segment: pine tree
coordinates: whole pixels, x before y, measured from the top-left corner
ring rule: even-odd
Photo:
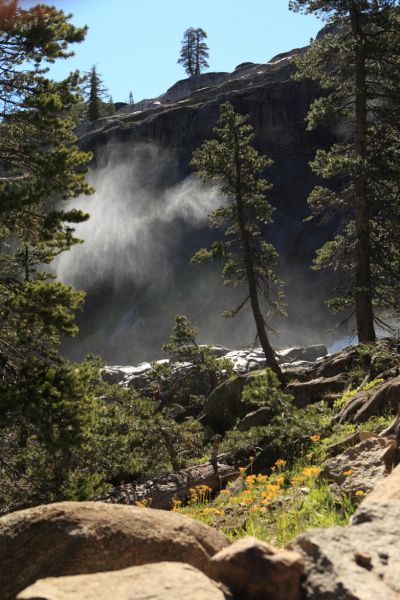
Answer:
[[[80,476],[74,473],[77,463],[73,457],[85,452],[89,431],[93,429],[99,403],[95,401],[92,387],[95,368],[71,365],[59,355],[60,337],[75,334],[74,313],[82,303],[83,294],[55,280],[54,274],[45,269],[57,255],[79,242],[74,233],[74,226],[89,217],[79,210],[62,207],[62,202],[92,191],[85,180],[91,155],[80,151],[75,144],[74,123],[68,116],[79,100],[78,91],[82,81],[76,72],[59,83],[45,77],[45,64],[70,55],[69,44],[83,40],[86,28],[76,29],[62,11],[42,5],[23,11],[16,2],[0,3],[0,100],[3,117],[0,123],[1,176],[0,183],[0,225],[1,237],[0,260],[0,479],[0,489],[22,490],[26,502],[72,494],[85,495],[93,481],[80,464]]]
[[[201,71],[209,66],[207,60],[209,56],[207,44],[203,40],[207,38],[206,32],[200,28],[190,28],[185,31],[178,63],[184,67],[187,74],[191,77],[200,75]]]
[[[343,142],[334,144],[329,151],[319,150],[311,166],[318,175],[335,183],[334,189],[321,186],[315,188],[309,199],[314,214],[324,218],[332,214],[339,225],[337,235],[318,252],[316,267],[329,267],[342,272],[342,283],[339,290],[339,297],[330,301],[335,309],[354,309],[359,342],[372,342],[375,338],[374,320],[379,321],[377,307],[398,309],[400,296],[399,274],[400,260],[400,234],[399,215],[400,169],[398,157],[400,151],[399,120],[400,80],[398,73],[400,62],[400,37],[399,2],[391,0],[294,0],[289,4],[292,10],[316,14],[326,19],[331,26],[330,31],[311,45],[307,53],[296,61],[299,69],[296,78],[310,78],[319,82],[325,94],[312,104],[308,117],[309,128],[328,123],[341,125],[346,134]]]
[[[99,119],[103,114],[102,107],[103,109],[103,98],[105,91],[103,83],[100,77],[97,72],[97,68],[94,64],[88,74],[88,85],[89,89],[88,100],[88,117],[89,121],[95,121]]]
[[[206,141],[193,154],[192,166],[201,179],[214,181],[219,187],[223,195],[227,200],[226,204],[209,215],[211,225],[224,230],[224,239],[214,242],[210,250],[205,249],[199,250],[192,260],[197,262],[209,259],[221,259],[223,266],[224,284],[246,286],[246,295],[242,302],[233,310],[225,314],[233,317],[249,302],[256,325],[257,334],[269,367],[276,373],[281,383],[285,383],[285,378],[280,368],[268,338],[266,321],[262,311],[261,300],[265,301],[268,307],[268,313],[275,312],[283,313],[282,296],[274,269],[276,258],[276,252],[272,245],[263,239],[262,226],[272,222],[273,209],[264,195],[271,186],[267,180],[260,178],[260,173],[273,162],[260,155],[252,144],[254,137],[252,127],[247,123],[248,117],[235,113],[231,103],[221,104],[218,126],[215,130],[219,140]]]
[[[195,76],[199,75],[204,68],[208,68],[209,66],[207,59],[209,58],[208,45],[203,41],[207,38],[207,34],[202,28],[198,28],[194,30],[194,54],[195,58],[194,63]]]
[[[134,99],[132,91],[129,92],[129,96],[128,103],[131,105],[135,104],[134,103]]]

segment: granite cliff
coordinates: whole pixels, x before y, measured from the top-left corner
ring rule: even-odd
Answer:
[[[119,160],[129,161],[130,154],[140,148],[139,171],[145,173],[140,192],[133,190],[128,202],[134,204],[139,193],[172,188],[191,175],[190,163],[192,152],[200,143],[211,136],[222,102],[229,100],[238,111],[249,114],[256,136],[255,142],[258,149],[273,159],[274,163],[266,174],[274,184],[269,197],[276,209],[274,223],[268,232],[280,254],[280,269],[285,283],[290,315],[283,326],[283,336],[276,345],[287,343],[305,344],[328,340],[332,335],[323,336],[329,326],[329,316],[323,304],[326,293],[326,277],[310,271],[309,267],[315,250],[327,236],[327,230],[316,223],[303,222],[309,212],[306,197],[317,181],[308,164],[318,148],[330,145],[338,132],[319,129],[312,132],[306,130],[305,118],[309,106],[318,93],[316,85],[310,81],[296,82],[291,77],[295,68],[292,60],[303,49],[298,49],[277,56],[265,64],[242,63],[231,73],[206,73],[193,80],[187,79],[178,82],[161,96],[121,108],[114,116],[102,119],[80,130],[80,146],[94,152],[96,169],[107,169],[110,153]],[[73,281],[88,291],[88,299],[78,341],[80,355],[93,349],[94,343],[110,362],[137,360],[156,355],[170,328],[174,315],[181,312],[188,313],[208,341],[232,345],[242,345],[253,340],[251,321],[245,317],[234,325],[220,323],[220,312],[232,303],[232,291],[223,291],[218,271],[205,271],[188,263],[192,253],[210,237],[206,222],[193,228],[190,222],[182,222],[178,215],[166,232],[155,232],[153,236],[172,238],[179,228],[179,239],[168,253],[172,276],[158,288],[148,282],[144,286],[115,259],[115,269],[125,269],[124,285],[110,285],[109,276],[100,273],[94,282],[81,277]],[[134,260],[137,251],[128,249]],[[102,343],[107,332],[107,344]]]

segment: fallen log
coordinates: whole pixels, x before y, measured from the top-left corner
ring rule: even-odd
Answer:
[[[108,494],[95,499],[103,502],[134,505],[139,502],[151,508],[164,509],[171,509],[175,500],[186,501],[190,496],[190,489],[199,486],[206,486],[212,489],[210,493],[218,491],[228,482],[237,478],[239,473],[235,467],[218,463],[215,469],[211,463],[207,462],[172,473],[166,476],[147,481],[141,484],[129,483],[114,487]]]

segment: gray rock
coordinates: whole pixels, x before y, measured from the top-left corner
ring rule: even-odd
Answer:
[[[400,539],[399,534],[400,508],[388,511],[386,507],[386,514],[380,519],[346,527],[334,527],[323,530],[310,530],[299,536],[289,547],[303,555],[305,561],[305,577],[302,585],[304,598],[308,600],[397,600],[400,596]]]
[[[355,499],[355,492],[360,491],[367,493],[373,490],[377,483],[389,474],[393,465],[397,460],[398,451],[396,443],[392,440],[376,437],[370,437],[329,460],[325,464],[321,476],[334,483],[339,487],[339,492],[349,494]]]
[[[326,345],[314,345],[307,347],[297,347],[285,349],[277,352],[282,362],[303,361],[309,362],[313,362],[322,357],[326,356],[328,352]]]
[[[218,551],[231,543],[223,534],[199,522],[177,513],[157,510],[97,502],[65,502],[36,507],[10,514],[0,518],[0,587],[2,600],[14,600],[16,594],[37,580],[43,578],[115,570],[163,560],[188,563],[207,574],[209,570],[209,559]]]
[[[394,600],[400,598],[400,538],[399,533],[400,511],[400,467],[396,467],[389,476],[382,480],[360,505],[352,519],[350,526],[308,531],[296,538],[290,547],[302,554],[305,560],[305,575],[302,586],[304,600]]]
[[[294,396],[294,404],[299,408],[321,401],[326,395],[334,393],[343,392],[347,385],[347,378],[341,375],[335,375],[337,376],[326,378],[321,377],[308,381],[296,381],[289,384],[284,391]]]
[[[169,562],[156,563],[133,567],[122,570],[110,572],[42,579],[33,584],[18,595],[17,600],[82,600],[109,600],[113,598],[120,600],[224,600],[226,597],[218,585],[198,570],[188,564]]]
[[[263,426],[268,424],[271,417],[271,410],[267,407],[262,407],[257,410],[249,413],[238,423],[237,427],[241,432],[247,431],[253,427],[258,426]]]
[[[237,541],[228,548],[221,551],[214,556],[211,562],[212,576],[226,585],[242,600],[259,600],[263,599],[284,600],[298,600],[300,596],[300,578],[304,565],[302,557],[298,553],[285,550],[280,550],[255,538],[247,537]]]

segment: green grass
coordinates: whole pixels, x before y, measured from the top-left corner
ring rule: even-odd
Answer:
[[[284,547],[299,534],[311,528],[322,528],[338,525],[347,525],[356,507],[349,496],[343,495],[339,497],[332,492],[327,481],[320,476],[321,467],[328,456],[328,446],[359,430],[370,431],[378,431],[390,424],[393,417],[388,415],[380,417],[375,417],[360,425],[348,424],[338,424],[334,425],[329,436],[320,439],[319,435],[311,436],[309,449],[307,453],[295,459],[291,465],[282,460],[278,460],[269,476],[252,474],[250,465],[248,470],[242,469],[239,479],[212,500],[210,490],[200,488],[193,490],[191,500],[186,506],[176,505],[175,510],[221,530],[233,540],[247,535],[251,535],[279,547]]]

